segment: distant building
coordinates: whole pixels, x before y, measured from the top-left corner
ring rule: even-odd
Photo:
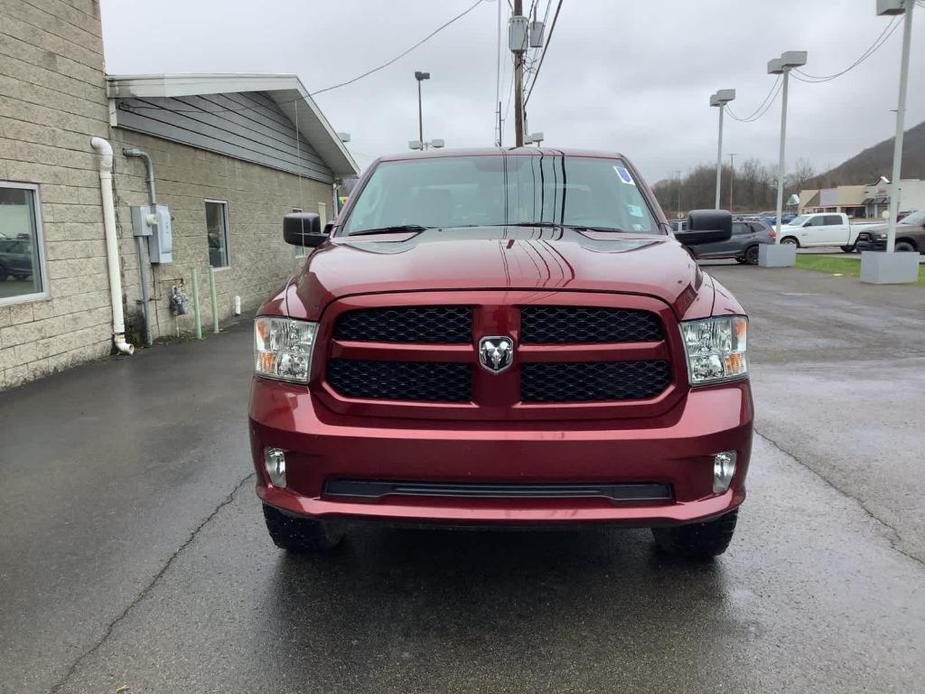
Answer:
[[[865,204],[868,218],[880,218],[888,214],[890,202],[890,185],[882,179],[876,183],[865,187]],[[925,181],[918,179],[901,179],[899,183],[899,211],[920,210],[925,210]]]
[[[829,212],[844,213],[853,218],[862,218],[866,216],[866,212],[864,204],[865,190],[865,185],[845,185],[833,188],[806,190],[800,192],[800,213]]]
[[[197,269],[203,321],[207,330],[212,326],[212,305],[206,279],[214,268],[218,321],[230,319],[238,297],[243,311],[252,310],[303,262],[304,251],[284,244],[280,227],[284,213],[304,209],[332,219],[336,209],[333,182],[359,173],[348,151],[295,75],[185,75],[105,76],[99,3],[43,0],[40,10],[34,3],[0,0],[1,85],[0,112],[0,390],[111,353],[117,304],[124,310],[127,337],[137,343],[144,331],[142,295],[146,294],[150,338],[191,332],[193,316],[170,309],[177,292],[192,298],[192,271]],[[142,148],[152,159],[158,204],[168,206],[173,238],[172,262],[152,263],[146,241],[136,247],[132,207],[149,203],[143,161],[123,155],[123,148]],[[90,144],[94,135],[111,142],[118,273],[109,272],[100,169],[103,160]]]
[[[832,188],[801,190],[799,213],[831,212],[844,213],[853,218],[881,219],[888,213],[890,202],[890,185],[882,179],[875,183],[867,185],[844,185]],[[908,210],[925,209],[925,181],[918,179],[901,179],[899,189],[899,211]]]

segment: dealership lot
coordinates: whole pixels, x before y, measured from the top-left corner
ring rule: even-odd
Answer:
[[[0,691],[116,692],[259,691],[704,691],[912,691],[925,677],[925,525],[921,416],[925,408],[925,287],[875,287],[821,273],[736,266],[733,262],[709,268],[749,310],[757,431],[748,499],[732,547],[713,564],[689,565],[656,555],[648,531],[587,530],[557,533],[413,531],[358,527],[338,554],[326,559],[287,558],[269,543],[252,490],[245,412],[251,364],[250,325],[244,322],[205,342],[158,347],[131,358],[81,367],[9,392],[0,405],[5,428],[0,470],[0,589]]]

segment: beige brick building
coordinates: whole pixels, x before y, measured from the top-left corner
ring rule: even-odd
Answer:
[[[176,316],[169,305],[172,291],[192,296],[192,270],[198,269],[203,329],[211,329],[212,313],[208,280],[210,266],[214,267],[219,322],[229,319],[237,296],[243,311],[252,310],[302,262],[281,239],[281,215],[297,209],[333,216],[333,182],[357,172],[353,160],[296,77],[289,75],[198,75],[107,77],[104,73],[99,5],[96,0],[0,0],[0,390],[85,361],[105,357],[113,351],[113,307],[109,288],[118,286],[124,308],[127,336],[136,343],[193,331],[193,312]],[[139,255],[130,207],[149,204],[144,161],[124,156],[124,148],[142,149],[152,161],[158,205],[168,206],[173,236],[172,263],[151,263],[145,238]],[[114,279],[107,263],[99,155],[89,144],[92,137],[106,138],[112,146],[118,269]],[[147,332],[143,315],[141,268],[145,268],[148,313]]]

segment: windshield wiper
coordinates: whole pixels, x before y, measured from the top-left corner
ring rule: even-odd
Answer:
[[[382,234],[396,232],[419,232],[436,227],[427,227],[415,224],[405,224],[403,225],[396,225],[377,228],[365,229],[349,233],[346,236],[350,237],[355,236]]]
[[[613,227],[578,225],[573,224],[549,222],[544,221],[542,222],[522,222],[494,225],[492,226],[529,227],[556,228],[566,228],[578,231],[592,231],[622,233],[633,233],[625,229]]]

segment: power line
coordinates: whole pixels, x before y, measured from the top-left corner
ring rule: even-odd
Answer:
[[[768,93],[756,109],[750,115],[742,117],[736,115],[730,106],[726,106],[726,113],[734,120],[741,122],[748,123],[755,122],[766,114],[776,100],[782,88],[782,78],[779,74]]]
[[[438,27],[422,39],[390,60],[354,78],[316,91],[311,94],[313,96],[351,84],[391,65],[427,41],[441,31],[471,12],[484,1],[482,0],[477,0],[473,5],[443,24]]]
[[[558,0],[557,6],[548,35],[544,43],[543,50],[540,56],[538,65],[529,89],[525,97],[523,104],[525,108],[528,102],[539,75],[544,59],[554,31],[561,8],[563,0]]]
[[[391,59],[353,78],[309,93],[308,96],[316,96],[354,83],[390,66],[426,42],[445,29],[471,12],[486,0],[478,0],[463,11],[435,29],[422,39]],[[241,112],[261,109],[267,107],[259,106],[244,107],[239,108],[207,109],[170,109],[176,112],[208,113]],[[302,97],[276,103],[280,106],[302,101]],[[134,106],[129,109],[160,109],[156,106]]]
[[[894,17],[877,38],[862,54],[859,58],[842,71],[829,75],[820,76],[808,73],[798,68],[794,69],[794,78],[803,82],[816,83],[831,81],[845,74],[861,64],[865,61],[884,45],[900,25],[899,17]]]

